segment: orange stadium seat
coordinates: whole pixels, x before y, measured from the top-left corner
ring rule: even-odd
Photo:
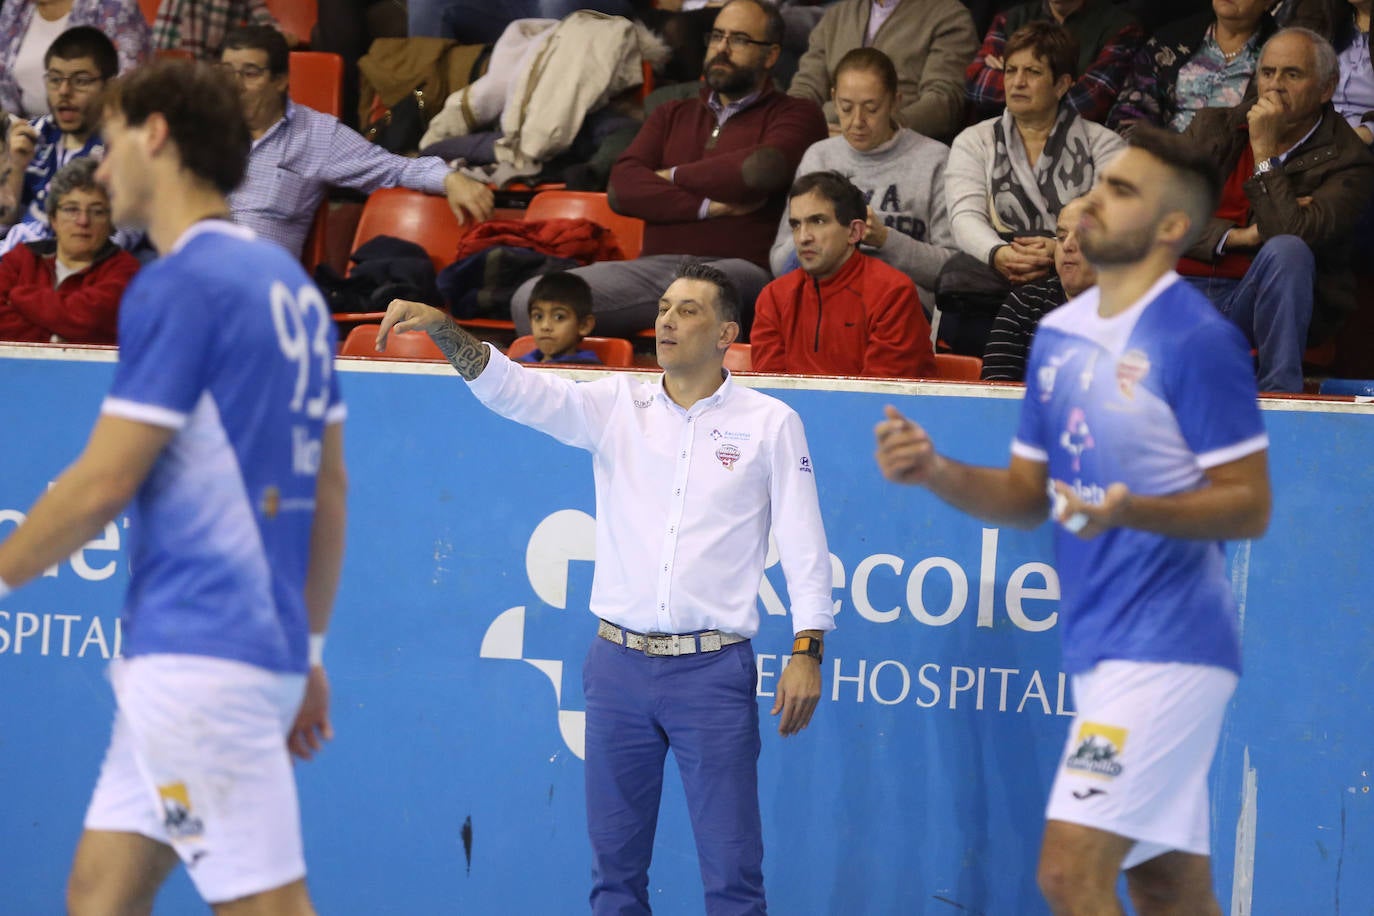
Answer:
[[[309,51],[292,51],[289,58],[289,92],[293,101],[336,117],[343,116],[343,87],[344,65],[342,57],[332,53]]]
[[[583,218],[588,219],[612,231],[627,259],[632,259],[638,256],[642,247],[644,222],[639,219],[618,214],[610,208],[605,193],[561,190],[547,190],[536,194],[531,200],[525,213],[525,220],[560,218]]]
[[[418,332],[393,333],[389,335],[385,350],[378,354],[375,347],[380,324],[361,324],[351,329],[340,350],[340,356],[418,360],[432,361],[445,359],[443,354],[426,333]]]
[[[751,372],[752,366],[751,345],[747,343],[732,343],[725,354],[723,366],[732,373],[739,372]]]
[[[162,48],[155,51],[156,58],[161,60],[170,59],[176,59],[190,61],[195,61],[195,56],[190,50],[183,48]]]
[[[331,53],[293,51],[289,59],[289,92],[293,101],[310,108],[338,117],[343,114],[343,62],[341,56]],[[320,204],[302,249],[301,262],[310,272],[327,258],[327,233],[329,202],[326,198]]]
[[[140,9],[150,26],[155,22],[157,11],[160,5],[161,0],[139,0]]]
[[[317,0],[267,0],[267,7],[284,31],[293,34],[303,43],[309,44],[312,30],[318,19],[318,7]]]
[[[363,243],[379,235],[387,235],[412,241],[424,247],[438,271],[453,262],[459,242],[473,224],[459,224],[445,197],[401,188],[387,188],[372,193],[364,206],[353,241],[352,250],[356,251]]]
[[[969,355],[961,355],[949,353],[936,353],[935,357],[936,369],[936,378],[941,380],[960,381],[976,381],[980,380],[982,364],[981,358]]]
[[[629,341],[621,338],[612,338],[589,336],[582,339],[582,347],[595,352],[604,366],[615,368],[626,368],[634,365],[633,347]],[[516,339],[510,346],[506,355],[512,359],[517,359],[535,349],[534,336],[526,335]]]

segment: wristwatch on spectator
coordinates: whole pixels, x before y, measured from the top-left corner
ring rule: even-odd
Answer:
[[[1277,157],[1271,157],[1256,164],[1252,177],[1258,177],[1275,169],[1281,165],[1281,160]]]

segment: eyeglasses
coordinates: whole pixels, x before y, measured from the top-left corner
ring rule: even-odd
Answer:
[[[69,84],[74,91],[83,92],[91,89],[104,81],[100,76],[83,71],[68,75],[54,71],[50,71],[44,74],[43,80],[47,89],[55,91],[60,89],[64,83]]]
[[[727,43],[732,50],[741,51],[751,46],[771,46],[777,42],[756,40],[743,33],[733,32],[728,33],[717,30],[712,30],[704,36],[704,45],[708,48],[712,47],[723,42]]]
[[[88,221],[96,221],[106,219],[111,215],[109,208],[102,205],[92,205],[84,207],[78,204],[63,204],[57,208],[57,213],[66,219],[74,221],[84,215]]]
[[[246,82],[254,82],[262,78],[269,73],[269,68],[251,64],[247,64],[237,67],[227,63],[220,63],[217,67],[225,74],[242,80]]]

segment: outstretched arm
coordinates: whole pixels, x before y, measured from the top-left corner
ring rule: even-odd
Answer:
[[[387,336],[393,332],[423,331],[427,333],[453,366],[466,380],[471,381],[481,374],[490,359],[490,351],[483,343],[456,324],[450,316],[431,306],[409,300],[395,299],[389,305],[378,332],[376,346],[379,352],[385,348]]]
[[[954,508],[990,522],[1032,529],[1046,519],[1049,503],[1046,487],[1047,466],[1014,455],[1007,469],[967,465],[942,456],[935,449],[926,431],[888,405],[885,419],[876,425],[877,462],[885,477],[894,482],[924,486]]]

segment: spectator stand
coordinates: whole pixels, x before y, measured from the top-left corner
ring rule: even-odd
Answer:
[[[587,336],[582,339],[581,347],[596,353],[602,365],[608,368],[631,368],[634,364],[633,348],[629,341],[622,338],[614,338]],[[505,352],[508,357],[517,360],[536,348],[535,339],[532,335],[526,335],[516,339]],[[529,365],[549,366],[569,368],[569,363],[532,363]]]

